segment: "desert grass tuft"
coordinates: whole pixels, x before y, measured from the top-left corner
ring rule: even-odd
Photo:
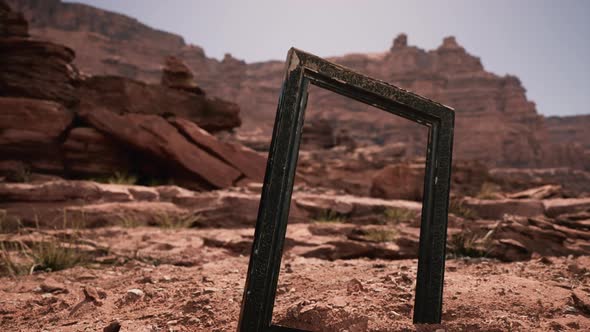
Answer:
[[[363,238],[368,241],[381,243],[388,242],[393,242],[397,239],[398,233],[396,230],[390,229],[380,229],[374,228],[376,229],[369,229],[364,232]]]
[[[160,227],[167,229],[172,229],[189,228],[196,224],[202,217],[198,214],[193,214],[189,213],[180,215],[171,215],[166,212],[162,212],[156,216],[154,225]]]
[[[455,215],[456,216],[461,217],[467,219],[477,219],[478,217],[477,212],[472,209],[466,206],[465,205],[461,200],[456,198],[452,198],[449,203],[449,212]]]
[[[460,233],[454,234],[449,240],[447,246],[448,254],[451,258],[466,257],[471,257],[475,258],[488,256],[492,250],[493,245],[492,236],[494,234],[494,230],[490,230],[485,233],[471,230],[469,229],[463,229]]]
[[[347,221],[347,218],[343,215],[338,213],[338,212],[328,209],[329,210],[324,210],[322,211],[314,217],[312,218],[312,222],[317,223],[343,223]]]
[[[53,239],[49,241],[37,243],[32,246],[30,254],[34,261],[34,266],[33,270],[37,271],[54,272],[74,267],[80,265],[84,265],[89,263],[93,260],[88,254],[83,252],[78,248],[74,247],[71,243],[62,243],[56,239]]]
[[[501,187],[496,184],[489,182],[484,182],[481,187],[478,193],[476,194],[476,198],[489,200],[498,199],[500,196],[500,188]]]
[[[108,178],[107,178],[106,182],[110,184],[119,184],[132,185],[136,184],[138,180],[137,176],[123,172],[115,172],[113,175]]]
[[[397,224],[414,220],[418,214],[416,212],[408,209],[392,207],[393,208],[388,208],[384,210],[383,215],[384,219],[382,224]]]

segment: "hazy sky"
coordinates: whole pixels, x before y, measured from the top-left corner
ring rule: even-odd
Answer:
[[[81,0],[77,1],[129,15],[153,27],[182,35],[186,41],[203,47],[209,57],[222,58],[225,53],[230,53],[236,57],[251,62],[285,58],[288,48],[293,46],[321,56],[339,55],[352,52],[381,52],[389,49],[393,38],[400,32],[408,33],[409,44],[428,49],[437,48],[444,36],[453,35],[468,52],[481,58],[486,69],[501,75],[508,73],[519,76],[527,90],[527,97],[536,102],[538,111],[544,115],[590,114],[590,0],[449,0],[445,1],[337,0],[258,0],[254,1],[234,0]]]

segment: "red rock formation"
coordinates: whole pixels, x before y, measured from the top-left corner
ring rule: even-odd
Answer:
[[[188,175],[179,176],[193,187],[206,189],[230,187],[239,179],[241,174],[238,170],[228,165],[192,144],[169,123],[164,118],[155,115],[129,114],[120,115],[100,108],[82,109],[78,113],[82,119],[100,131],[117,140],[126,144],[131,148],[139,150],[157,158],[170,166],[172,170],[161,169],[161,173],[169,173],[180,170]]]
[[[4,174],[21,173],[23,180],[27,172],[53,173],[73,177],[96,176],[111,176],[116,173],[130,174],[146,182],[163,179],[171,180],[195,189],[211,189],[224,188],[254,180],[261,181],[264,173],[265,158],[239,144],[222,142],[203,130],[216,131],[232,129],[240,125],[239,109],[236,104],[215,98],[206,97],[191,79],[191,72],[180,62],[169,59],[163,81],[167,86],[143,83],[128,78],[111,76],[79,77],[76,69],[71,63],[75,53],[67,47],[43,41],[26,38],[26,24],[0,0],[0,71],[0,169]],[[53,6],[48,1],[38,6]]]
[[[241,122],[239,114],[240,110],[237,105],[217,98],[209,98],[204,96],[159,85],[145,83],[122,77],[112,76],[95,76],[82,81],[78,92],[80,96],[80,108],[105,108],[118,113],[130,113],[164,115],[178,115],[193,121],[203,128],[211,132],[231,129],[239,126]]]
[[[496,166],[569,166],[580,167],[579,149],[554,145],[550,143],[543,117],[537,114],[534,103],[528,100],[520,81],[514,76],[501,76],[485,71],[479,58],[471,55],[452,37],[446,38],[438,49],[426,51],[409,45],[407,35],[400,35],[394,42],[389,51],[381,54],[351,54],[330,59],[336,62],[426,96],[454,107],[457,111],[455,159],[477,159]],[[247,64],[228,55],[221,61],[208,58],[200,47],[185,44],[180,37],[152,29],[130,18],[87,6],[62,3],[56,0],[44,2],[29,0],[10,0],[11,4],[25,11],[27,17],[32,17],[33,34],[57,40],[81,52],[76,62],[84,71],[95,74],[116,74],[152,82],[159,82],[159,64],[162,58],[172,53],[185,62],[192,71],[199,85],[211,95],[234,101],[241,106],[245,130],[263,126],[269,134],[276,108],[276,104],[283,75],[283,63],[279,61]],[[362,138],[381,141],[394,140],[408,143],[410,153],[423,155],[426,134],[405,122],[377,112],[364,112],[370,108],[337,98],[334,94],[322,91],[313,91],[310,97],[308,115],[338,120],[339,126],[351,131]],[[360,111],[364,111],[362,118],[357,115]]]
[[[53,172],[63,172],[64,168],[60,151],[61,137],[73,120],[73,113],[69,111],[59,104],[51,101],[44,101],[31,99],[0,97],[0,160],[4,167],[0,167],[4,171],[15,171],[13,164],[24,159],[33,168],[40,171]]]
[[[65,173],[76,176],[86,176],[109,175],[118,173],[123,174],[132,172],[132,159],[129,153],[126,153],[124,146],[112,138],[90,127],[77,127],[69,131],[66,141],[62,145],[65,161]]]
[[[546,122],[549,132],[549,140],[556,145],[562,147],[561,153],[568,154],[562,158],[568,158],[577,162],[580,167],[585,167],[587,171],[590,171],[590,134],[587,133],[590,126],[590,115],[579,115],[573,116],[560,117],[554,116],[546,118]]]

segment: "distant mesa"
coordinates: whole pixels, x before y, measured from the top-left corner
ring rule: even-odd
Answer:
[[[444,38],[442,44],[439,48],[440,49],[463,49],[457,42],[455,37],[453,36],[449,36]]]

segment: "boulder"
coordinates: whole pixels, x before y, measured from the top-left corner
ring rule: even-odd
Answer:
[[[337,144],[333,127],[329,120],[323,119],[311,119],[304,123],[301,139],[301,149],[305,150],[320,149],[328,149],[333,147]]]
[[[165,65],[163,69],[161,81],[161,85],[171,88],[185,91],[201,95],[205,94],[203,90],[196,85],[192,71],[185,65],[183,61],[178,58],[173,56],[168,56],[165,61]]]
[[[0,96],[23,97],[56,101],[67,106],[75,105],[78,100],[75,85],[78,78],[77,70],[71,64],[74,58],[74,52],[66,47],[48,42],[17,38],[0,39]]]
[[[231,129],[240,126],[241,122],[239,115],[239,109],[237,105],[217,98],[210,98],[200,95],[159,85],[153,85],[121,77],[111,76],[94,76],[83,81],[79,89],[80,99],[80,109],[83,110],[103,108],[119,114],[129,113],[149,115],[172,116],[179,116],[190,120],[209,132]]]
[[[401,199],[418,201],[422,200],[422,196],[424,183],[424,165],[414,164],[399,164],[388,166],[377,172],[373,178],[370,193],[372,197],[388,199]]]
[[[370,194],[373,197],[392,199],[422,200],[422,195],[424,183],[424,179],[425,163],[408,163],[395,164],[386,166],[375,174],[372,180]],[[484,184],[492,181],[487,168],[481,162],[461,160],[453,162],[451,174],[451,192],[460,196],[473,196],[478,194]]]
[[[157,174],[168,174],[170,178],[185,180],[187,185],[200,189],[226,188],[232,186],[241,176],[241,172],[192,143],[170,123],[158,115],[137,114],[131,113],[122,115],[99,108],[81,108],[78,115],[86,122],[103,133],[124,144],[130,149],[134,149],[147,155],[150,159],[159,161],[166,169],[156,169]]]
[[[222,160],[233,167],[239,170],[247,177],[251,180],[258,182],[262,182],[265,174],[266,164],[266,158],[253,150],[237,143],[227,142],[222,142],[192,122],[181,118],[175,117],[167,120],[174,126],[186,137],[194,144],[216,157]]]

